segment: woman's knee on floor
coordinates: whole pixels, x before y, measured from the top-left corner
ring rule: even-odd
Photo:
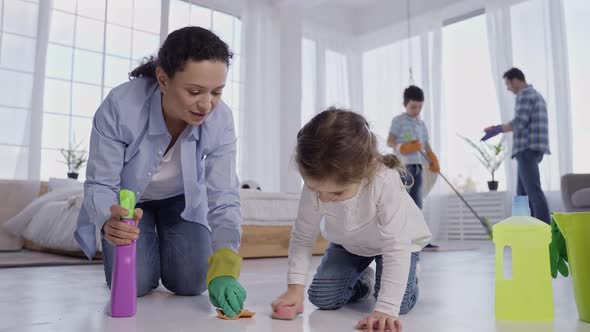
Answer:
[[[177,295],[184,296],[195,296],[200,295],[205,292],[206,288],[206,282],[200,282],[195,279],[193,280],[185,280],[183,281],[177,280],[165,282],[163,281],[164,286],[173,293]]]
[[[185,273],[163,273],[162,278],[162,283],[166,288],[177,295],[184,296],[194,296],[202,294],[207,289],[206,280],[206,269],[202,271],[198,271],[197,269],[190,269],[193,271],[185,271]]]
[[[148,294],[159,286],[159,279],[150,278],[144,277],[139,277],[139,275],[138,274],[137,287],[137,295],[138,297],[142,297]]]

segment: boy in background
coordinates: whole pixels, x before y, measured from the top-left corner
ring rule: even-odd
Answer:
[[[403,179],[405,184],[409,186],[408,191],[411,196],[418,207],[422,210],[422,175],[423,169],[422,164],[425,159],[421,151],[425,151],[430,165],[429,170],[437,174],[440,170],[438,160],[428,143],[429,139],[428,132],[425,123],[420,118],[420,114],[423,106],[424,98],[424,93],[419,87],[412,85],[404,90],[403,99],[403,104],[405,108],[405,112],[393,118],[391,125],[387,143],[389,147],[395,149],[405,167],[409,174]],[[438,247],[429,243],[426,248],[436,249]]]

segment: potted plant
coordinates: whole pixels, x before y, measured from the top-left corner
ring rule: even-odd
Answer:
[[[67,165],[68,169],[67,177],[71,179],[78,179],[78,171],[86,164],[87,160],[87,152],[79,149],[81,145],[81,142],[74,147],[71,146],[67,149],[59,149],[64,159],[63,163]]]
[[[478,159],[491,174],[492,179],[488,183],[488,187],[490,191],[496,191],[498,188],[498,181],[495,180],[495,173],[503,162],[506,155],[505,150],[505,146],[502,141],[495,145],[482,141],[475,142],[463,136],[459,135],[462,139],[466,141],[477,152],[476,156]]]

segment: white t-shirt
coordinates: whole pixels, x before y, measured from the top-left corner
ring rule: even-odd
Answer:
[[[289,252],[289,261],[288,284],[305,284],[308,271],[311,265],[311,253],[323,219],[322,235],[329,241],[340,245],[353,254],[366,257],[383,256],[383,268],[380,291],[375,310],[397,317],[406,288],[409,273],[411,252],[419,251],[431,240],[431,232],[426,224],[422,213],[407,192],[400,179],[400,175],[397,170],[381,167],[371,181],[363,181],[356,196],[348,200],[339,202],[321,202],[317,194],[305,187],[301,195],[298,217],[292,231]]]
[[[184,189],[181,162],[181,137],[179,137],[171,148],[167,151],[159,165],[150,182],[141,197],[140,202],[154,200],[160,200],[180,195],[184,193]]]

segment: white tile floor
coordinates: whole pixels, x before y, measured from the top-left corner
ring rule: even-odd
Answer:
[[[216,318],[206,296],[192,297],[175,297],[163,289],[138,300],[138,315],[129,319],[112,319],[106,313],[109,297],[101,266],[81,266],[7,269],[0,270],[0,331],[57,331],[61,332],[122,331],[129,332],[142,331],[192,331],[255,332],[352,331],[355,324],[370,308],[370,303],[350,306],[337,311],[317,311],[310,303],[306,303],[306,313],[292,322],[270,320],[270,303],[284,288],[286,259],[245,260],[242,281],[248,292],[247,308],[258,312],[252,320],[222,321]],[[496,322],[494,318],[494,258],[491,246],[480,250],[430,253],[423,253],[420,300],[416,308],[408,315],[403,317],[404,331],[413,332],[464,332],[551,332],[590,331],[590,325],[578,321],[570,279],[554,280],[555,308],[555,320],[552,324],[516,323]]]

